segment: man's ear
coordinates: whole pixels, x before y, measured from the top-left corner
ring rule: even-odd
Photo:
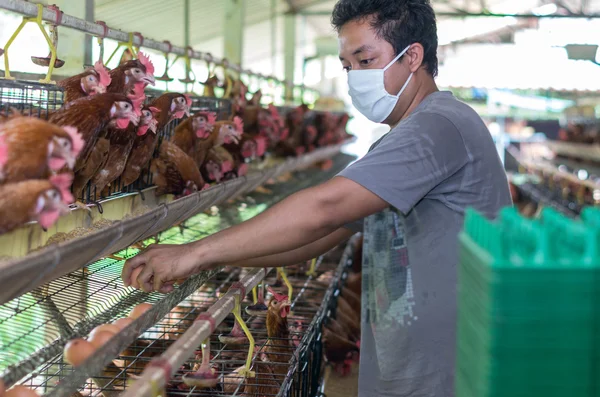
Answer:
[[[422,66],[424,57],[424,50],[423,46],[419,43],[413,43],[407,52],[406,56],[409,60],[409,67],[411,72],[414,73]]]

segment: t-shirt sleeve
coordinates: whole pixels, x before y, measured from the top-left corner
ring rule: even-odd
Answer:
[[[470,160],[462,136],[454,124],[442,115],[422,112],[411,117],[390,132],[364,157],[338,174],[363,186],[406,215],[422,199],[434,188],[460,170]]]

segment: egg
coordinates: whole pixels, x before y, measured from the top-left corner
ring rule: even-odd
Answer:
[[[147,311],[152,308],[152,305],[147,303],[143,303],[138,305],[133,308],[130,314],[130,318],[135,319],[139,318],[141,316]]]
[[[134,319],[127,317],[126,318],[122,318],[117,320],[112,323],[121,329],[121,330],[125,328],[131,324],[134,320]]]
[[[5,393],[5,397],[39,397],[38,393],[31,389],[27,387],[23,386],[15,386],[9,390]]]
[[[109,332],[113,334],[120,332],[121,328],[120,329],[117,325],[111,324],[105,324],[98,326],[91,331],[89,335],[91,339],[95,333],[104,332]]]
[[[99,331],[99,332],[92,333],[88,339],[88,340],[96,349],[101,347],[109,341],[115,334],[111,332],[107,331]]]
[[[140,286],[137,280],[137,278],[142,271],[143,270],[143,266],[142,266],[135,268],[132,272],[131,277],[130,275],[131,283],[131,287],[135,288],[136,289],[140,289]]]
[[[93,344],[83,339],[75,339],[70,341],[65,345],[64,352],[64,357],[67,362],[73,366],[77,366],[83,363],[89,357],[94,353],[96,349]]]

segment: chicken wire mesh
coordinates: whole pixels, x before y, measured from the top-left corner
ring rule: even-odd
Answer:
[[[44,119],[48,119],[49,113],[57,110],[63,105],[64,97],[62,89],[54,85],[31,82],[19,81],[0,79],[0,114],[7,114],[11,108],[19,111],[23,115],[38,117]]]
[[[166,300],[161,294],[145,294],[130,288],[124,288],[120,280],[120,273],[123,261],[112,258],[107,258],[92,264],[85,268],[58,279],[30,293],[13,300],[0,307],[0,372],[7,386],[17,382],[39,387],[39,392],[45,392],[55,387],[56,382],[72,373],[74,369],[63,362],[62,350],[67,340],[80,336],[86,336],[93,327],[125,316],[133,306],[141,302],[158,303]],[[334,167],[327,172],[321,172],[314,169],[296,173],[291,181],[274,185],[270,194],[256,193],[239,202],[223,207],[215,217],[205,214],[196,215],[177,227],[172,228],[156,236],[161,243],[179,244],[195,240],[252,217],[295,191],[317,184],[331,177],[351,161],[352,157],[340,154],[334,160]],[[117,254],[121,258],[131,257],[137,252],[137,248],[130,248]],[[174,306],[187,295],[181,295],[170,299]],[[153,349],[144,345],[140,349]],[[119,374],[113,374],[111,379]]]

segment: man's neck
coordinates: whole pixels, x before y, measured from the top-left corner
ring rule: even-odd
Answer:
[[[439,90],[433,78],[427,78],[420,81],[417,92],[406,111],[404,113],[398,122],[393,125],[390,125],[391,129],[395,128],[399,123],[410,115],[421,103],[427,96]]]

